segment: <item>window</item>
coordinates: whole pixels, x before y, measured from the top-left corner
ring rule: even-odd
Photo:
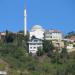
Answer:
[[[34,49],[36,48],[35,46]]]
[[[52,35],[52,33],[49,34]]]
[[[36,50],[32,50],[30,51],[34,51]]]
[[[32,44],[35,45],[36,45],[36,43]]]
[[[32,43],[29,45],[36,45],[36,43]]]
[[[41,43],[38,43],[38,45],[41,45]]]
[[[39,40],[34,40],[34,42],[37,42]]]
[[[49,37],[52,38],[52,36]]]
[[[32,47],[29,48],[32,49]]]
[[[33,45],[31,42],[30,45]]]

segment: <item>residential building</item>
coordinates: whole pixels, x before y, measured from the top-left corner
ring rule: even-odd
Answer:
[[[59,47],[64,47],[64,42],[61,40],[63,39],[62,32],[61,32],[58,30],[46,30],[44,34],[44,39],[47,40],[51,40],[53,42],[54,46]]]
[[[45,34],[44,36],[46,40],[62,40],[62,33],[60,31],[56,30],[47,30],[46,29]]]
[[[0,71],[0,75],[7,75],[7,72],[5,71]]]
[[[75,42],[75,36],[71,36],[70,38],[66,38],[69,39],[71,42]]]
[[[0,41],[1,39],[1,32],[0,34]]]
[[[6,33],[7,32],[0,32],[0,40],[5,37]]]
[[[1,36],[5,36],[6,34],[6,32],[1,32]]]
[[[66,47],[67,48],[69,52],[74,51],[75,51],[75,46],[74,48],[75,42],[75,36],[70,36],[72,37],[68,37],[63,40],[67,42]]]
[[[36,52],[37,52],[39,47],[43,48],[42,47],[42,40],[37,38],[33,38],[35,39],[32,39],[28,42],[29,46],[29,53],[36,54]]]

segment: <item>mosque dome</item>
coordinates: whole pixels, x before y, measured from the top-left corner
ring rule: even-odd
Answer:
[[[34,25],[31,30],[32,31],[39,30],[43,30],[42,26],[38,25]]]

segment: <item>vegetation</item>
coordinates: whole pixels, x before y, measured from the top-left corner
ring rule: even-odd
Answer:
[[[37,56],[41,56],[45,53],[44,52],[42,48],[43,47],[39,47],[37,52]]]
[[[72,31],[68,33],[67,34],[65,37],[66,38],[70,38],[71,36],[75,36],[75,32],[73,31]]]
[[[47,52],[55,50],[54,49],[54,45],[53,47],[52,41],[46,40],[44,40],[43,43],[43,48],[44,52]]]
[[[8,71],[8,75],[75,75],[75,52],[71,53],[67,53],[66,47],[65,49],[64,47],[60,53],[58,48],[54,48],[54,47],[51,41],[48,41],[44,40],[43,43],[43,49],[39,47],[38,50],[37,55],[35,56],[33,56],[29,54],[26,53],[28,53],[27,50],[28,46],[27,41],[29,40],[28,37],[30,35],[24,36],[22,35],[24,34],[18,34],[20,33],[15,34],[11,33],[8,32],[4,39],[0,41],[0,70],[4,70]],[[54,53],[53,50],[56,49],[56,50]],[[10,35],[12,34],[15,36]],[[10,40],[11,39],[13,40]]]
[[[75,44],[73,46],[75,49]]]

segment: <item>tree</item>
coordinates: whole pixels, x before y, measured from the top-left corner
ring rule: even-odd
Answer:
[[[75,32],[73,31],[72,31],[68,33],[67,34],[65,37],[66,38],[70,38],[71,36],[75,36]]]
[[[10,43],[14,41],[14,34],[10,32],[9,32],[6,30],[5,42],[8,43]]]
[[[23,32],[25,31],[21,30],[17,33],[25,33]]]
[[[49,53],[47,52],[52,52],[54,49],[54,44],[53,46],[52,41],[46,40],[44,40],[43,43],[43,48],[44,52]]]
[[[73,46],[75,49],[75,44]]]
[[[60,62],[60,56],[59,49],[57,47],[55,53],[54,51],[51,57],[51,62],[54,63],[59,64]]]
[[[43,49],[41,48],[43,47],[38,47],[37,56],[42,56],[44,53]]]
[[[69,57],[68,53],[66,48],[62,48],[62,50],[60,54],[60,63],[62,63],[62,64],[67,62],[67,61]]]
[[[61,58],[63,58],[67,57],[68,53],[66,48],[62,48],[62,50],[60,54],[61,54]]]

